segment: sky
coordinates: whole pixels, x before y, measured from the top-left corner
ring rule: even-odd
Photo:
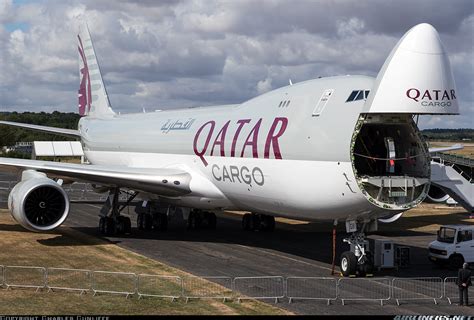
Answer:
[[[437,29],[448,52],[457,87],[457,94],[460,104],[461,116],[422,116],[420,122],[420,128],[474,128],[474,0],[399,0],[395,1],[361,0],[306,1],[302,0],[232,1],[143,0],[139,1],[117,0],[0,0],[0,111],[52,111],[77,112],[77,95],[79,77],[76,35],[83,20],[87,21],[112,106],[116,112],[126,113],[208,105],[240,103],[262,93],[293,83],[320,77],[351,74],[375,76],[393,47],[404,33],[418,23],[427,22]]]

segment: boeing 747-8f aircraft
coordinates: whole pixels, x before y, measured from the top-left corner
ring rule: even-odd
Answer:
[[[252,213],[243,216],[243,229],[273,230],[275,216],[311,220],[344,221],[354,251],[341,254],[341,268],[344,274],[363,273],[372,265],[363,243],[365,231],[375,229],[379,220],[386,222],[394,221],[405,211],[419,204],[425,197],[430,185],[430,160],[429,151],[413,118],[421,114],[458,114],[456,90],[448,58],[436,30],[430,24],[420,24],[408,31],[393,49],[376,78],[365,76],[339,76],[310,80],[277,89],[239,104],[123,115],[115,114],[109,101],[89,32],[85,27],[77,37],[80,66],[79,110],[81,117],[77,131],[7,122],[3,123],[79,138],[90,164],[69,164],[43,161],[0,158],[1,169],[21,172],[21,180],[9,194],[8,204],[14,218],[25,228],[35,231],[46,231],[56,228],[66,220],[69,212],[69,199],[61,184],[77,181],[89,182],[99,190],[110,191],[111,204],[101,211],[99,229],[105,233],[130,231],[130,219],[119,215],[118,194],[121,188],[139,192],[142,199],[152,203],[180,208],[190,227],[198,227],[201,222],[215,227],[215,212],[225,210],[244,210]],[[167,214],[161,214],[155,224],[163,226],[167,224]],[[139,227],[150,222],[149,216],[139,214]]]

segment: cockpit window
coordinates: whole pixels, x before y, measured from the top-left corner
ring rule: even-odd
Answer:
[[[367,99],[368,96],[370,91],[366,90],[353,90],[347,99],[346,102],[358,101],[359,100]]]

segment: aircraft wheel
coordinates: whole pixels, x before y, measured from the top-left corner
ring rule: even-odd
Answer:
[[[349,251],[347,251],[342,253],[340,263],[340,268],[343,275],[344,276],[354,275],[356,271],[357,265],[357,259],[354,253]]]
[[[106,218],[104,217],[100,217],[99,221],[99,225],[98,229],[100,234],[105,234],[105,228]]]
[[[165,214],[161,214],[160,217],[160,231],[166,231],[168,227],[168,216]]]
[[[262,222],[263,226],[262,230],[265,231],[270,232],[274,231],[275,227],[275,218],[272,216],[271,216],[265,215],[267,216],[263,216]]]
[[[167,230],[168,223],[168,219],[167,215],[162,213],[159,213],[155,215],[153,219],[154,221],[153,225],[153,229],[156,231],[163,231]]]
[[[137,227],[139,230],[143,230],[144,228],[144,215],[143,213],[139,213],[138,215],[137,213]]]
[[[255,231],[257,231],[261,229],[261,219],[259,215],[257,214],[251,214],[250,221],[250,230]]]
[[[217,220],[216,216],[214,212],[207,212],[207,217],[208,225],[210,229],[216,229]]]
[[[199,214],[199,212],[193,211],[191,212],[190,213],[188,219],[188,229],[191,230],[195,230],[199,228],[201,224],[201,218]]]
[[[115,234],[117,230],[116,231],[116,226],[115,222],[112,218],[108,217],[105,217],[104,232],[104,234],[109,236]]]
[[[144,214],[144,220],[143,227],[144,225],[144,230],[148,231],[152,230],[153,222],[153,217],[149,214]]]
[[[251,214],[247,213],[242,217],[242,226],[243,230],[248,231],[250,230],[250,224]]]
[[[124,234],[131,234],[131,221],[129,217],[124,217],[123,224],[124,224],[123,228]]]

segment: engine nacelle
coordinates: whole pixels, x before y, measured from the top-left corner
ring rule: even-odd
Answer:
[[[47,231],[52,230],[61,225],[67,217],[69,212],[69,200],[68,196],[61,186],[41,173],[27,170],[23,174],[23,180],[16,185],[10,193],[8,200],[8,206],[14,219],[25,228],[32,231]]]
[[[450,197],[447,193],[437,186],[431,185],[426,199],[428,202],[437,203],[445,203]]]

